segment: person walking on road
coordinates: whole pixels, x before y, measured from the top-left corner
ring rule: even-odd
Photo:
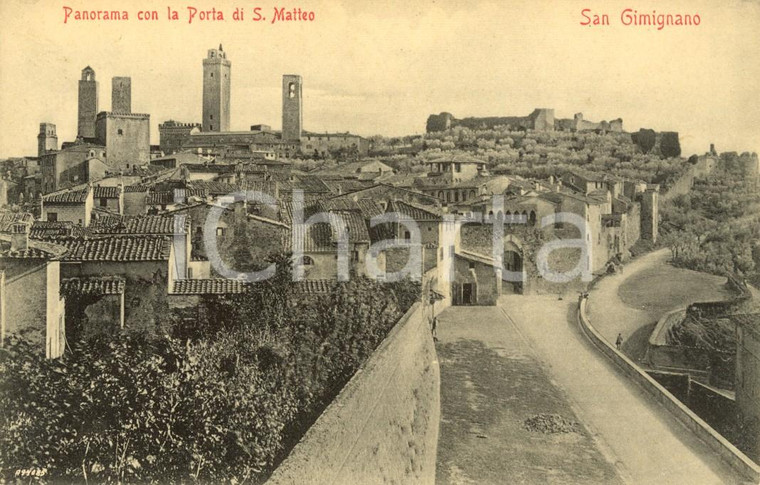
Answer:
[[[619,333],[616,340],[616,347],[619,351],[620,350],[623,342],[623,338],[621,333]]]
[[[433,317],[431,325],[431,330],[434,341],[437,341],[437,327],[438,321],[437,317]]]

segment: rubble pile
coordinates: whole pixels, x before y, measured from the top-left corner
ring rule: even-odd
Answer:
[[[541,413],[525,420],[523,424],[526,429],[533,432],[538,432],[547,434],[579,432],[579,423],[569,420],[559,415],[553,414],[545,414]]]

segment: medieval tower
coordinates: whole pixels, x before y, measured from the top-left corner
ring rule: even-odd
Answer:
[[[218,49],[208,49],[207,57],[203,61],[203,107],[202,132],[219,132],[229,131],[230,111],[230,84],[231,62],[226,58],[226,54],[222,49],[221,43]]]
[[[282,114],[282,141],[300,141],[302,129],[303,114],[302,113],[302,79],[300,75],[283,75],[282,90],[283,97]]]
[[[118,113],[131,113],[131,77],[112,77],[112,103],[111,111]]]
[[[95,138],[95,123],[98,110],[98,84],[95,78],[95,72],[89,65],[82,70],[80,82],[79,83],[78,100],[78,126],[77,137]]]
[[[38,137],[38,157],[41,157],[51,151],[58,151],[58,141],[56,131],[56,125],[51,123],[40,123],[40,127]]]

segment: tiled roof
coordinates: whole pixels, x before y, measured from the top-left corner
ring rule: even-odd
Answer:
[[[308,253],[315,252],[336,252],[336,247],[332,244],[331,229],[327,223],[320,223],[306,226],[301,224],[292,226],[291,231],[285,231],[283,235],[284,239],[285,249],[292,250],[295,246],[294,241],[302,240],[303,244],[303,251]]]
[[[48,221],[34,221],[30,230],[30,238],[35,239],[52,239],[64,237],[80,237],[84,232],[84,228],[70,221],[58,221],[54,222]]]
[[[319,177],[311,175],[301,175],[293,177],[291,181],[291,179],[284,180],[280,182],[280,190],[286,192],[290,192],[294,190],[301,190],[307,193],[331,193],[330,188]]]
[[[136,185],[125,186],[124,188],[124,192],[127,193],[142,192],[146,192],[149,188],[149,186],[145,184],[134,184]]]
[[[84,204],[90,191],[86,189],[80,190],[66,191],[50,194],[43,196],[43,203],[52,204]]]
[[[279,216],[281,221],[286,224],[291,224],[293,219],[293,203],[290,197],[284,197],[279,199]],[[320,211],[319,200],[318,198],[305,196],[304,199],[304,221],[314,214]]]
[[[182,167],[191,172],[204,173],[202,172],[215,173],[230,173],[235,171],[235,164],[187,164]]]
[[[210,195],[224,195],[241,191],[242,189],[235,185],[216,181],[206,181],[199,180],[195,181],[191,181],[187,183],[188,189],[188,196],[192,196],[189,191],[192,190],[201,191]]]
[[[214,279],[197,279],[175,280],[173,286],[171,295],[199,295],[222,294],[235,294],[248,293],[255,283],[251,283],[238,280],[218,278]],[[331,292],[334,288],[336,284],[336,280],[322,279],[315,280],[305,280],[294,282],[294,289],[297,293],[310,294],[326,294]]]
[[[169,205],[174,203],[174,192],[149,192],[146,197],[146,205]]]
[[[0,211],[0,232],[10,232],[12,225],[19,222],[30,223],[34,220],[33,214],[26,212],[22,212]]]
[[[119,198],[121,192],[119,187],[113,186],[95,186],[93,190],[93,196],[96,198]]]
[[[57,242],[70,250],[64,259],[68,261],[111,261],[116,262],[159,261],[168,260],[171,246],[171,238],[164,236],[124,236],[120,237],[108,237],[93,239],[78,239],[62,240]]]
[[[366,188],[372,185],[372,181],[365,181],[354,179],[350,179],[330,180],[325,177],[324,176],[323,181],[333,193],[340,195],[349,193]]]
[[[155,215],[147,215],[145,216],[108,216],[100,218],[92,222],[88,229],[91,234],[103,235],[108,234],[134,234],[157,235],[166,235],[185,234],[188,221],[187,218],[184,226],[175,228],[175,218]]]
[[[60,287],[61,293],[65,295],[84,295],[88,296],[109,295],[118,295],[124,293],[125,281],[122,277],[110,276],[108,277],[68,278],[61,280]]]
[[[218,278],[216,279],[197,279],[175,280],[172,290],[172,294],[183,295],[225,294],[237,294],[247,292],[251,283],[230,279]]]
[[[51,258],[51,254],[44,250],[37,247],[31,246],[24,250],[15,250],[13,251],[9,250],[0,252],[0,257],[12,258],[17,259],[47,259]]]
[[[436,211],[419,207],[402,201],[392,201],[390,205],[389,212],[396,212],[402,215],[404,219],[410,219],[416,221],[439,221],[443,218]]]
[[[336,285],[336,281],[328,279],[318,279],[314,280],[304,280],[295,282],[297,292],[309,294],[321,294],[330,293]]]
[[[370,242],[370,237],[368,232],[367,225],[364,218],[360,213],[352,211],[339,211],[337,212],[330,212],[330,218],[334,220],[338,219],[343,221],[348,232],[349,242],[353,243],[360,242]],[[333,242],[337,243],[338,239],[337,231],[333,231],[332,238]]]
[[[28,241],[27,249],[21,250],[10,250],[11,235],[7,234],[0,234],[0,241],[3,241],[0,245],[0,257],[19,259],[57,259],[66,254],[67,248],[63,245],[44,241],[32,240]]]

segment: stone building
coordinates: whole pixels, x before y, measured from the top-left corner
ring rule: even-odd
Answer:
[[[41,216],[42,220],[50,222],[58,222],[69,221],[84,227],[89,227],[93,205],[93,188],[89,185],[82,189],[53,193],[43,197],[41,203]]]
[[[231,63],[227,58],[220,43],[219,49],[209,49],[206,57],[203,61],[203,99],[202,132],[227,132],[230,127],[230,89]]]
[[[301,153],[307,156],[311,155],[326,156],[331,153],[341,150],[351,151],[355,150],[356,154],[363,156],[367,155],[369,151],[369,142],[366,138],[348,133],[321,133],[302,132],[300,139],[300,149]]]
[[[0,232],[0,314],[0,342],[4,343],[8,336],[15,335],[25,338],[40,349],[49,358],[57,358],[63,354],[65,347],[65,302],[59,293],[60,271],[60,260],[67,250],[59,245],[29,239],[30,223],[22,221],[14,224],[5,232]]]
[[[201,133],[201,123],[181,123],[173,120],[169,120],[159,125],[160,145],[160,150],[166,155],[171,155],[181,150],[183,146],[189,139],[192,134]]]
[[[154,333],[162,317],[168,310],[166,296],[176,277],[177,261],[171,237],[159,235],[142,235],[126,234],[115,236],[105,236],[86,238],[72,238],[57,240],[68,250],[61,262],[61,278],[68,279],[75,278],[86,281],[101,278],[105,275],[117,277],[124,280],[123,293],[123,327]],[[120,322],[111,317],[112,326],[119,326]],[[109,315],[117,316],[116,312],[110,312]]]
[[[95,122],[98,111],[98,83],[95,78],[95,72],[89,65],[82,70],[81,77],[79,81],[78,102],[78,127],[77,136],[83,138],[94,138],[96,134]]]
[[[48,153],[40,157],[41,175],[41,190],[44,195],[73,185],[91,182],[102,179],[110,168],[106,163],[106,154],[104,146],[88,143],[75,143],[67,146],[60,151]]]
[[[114,170],[124,170],[150,162],[150,114],[102,112],[97,115],[96,124],[96,136],[98,143],[105,146],[107,164]]]

